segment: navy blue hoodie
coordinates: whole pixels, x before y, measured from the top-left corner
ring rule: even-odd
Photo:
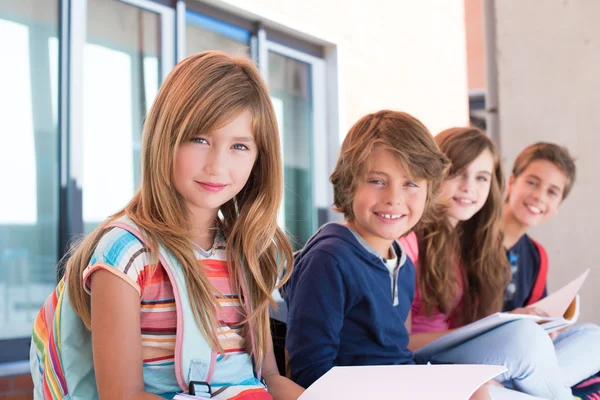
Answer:
[[[401,262],[392,275],[384,262],[382,256],[353,231],[343,225],[331,223],[322,227],[307,243],[305,247],[296,257],[294,270],[290,279],[284,287],[284,298],[288,307],[287,334],[286,342],[293,381],[306,388],[334,366],[382,365],[413,364],[413,355],[408,349],[409,336],[405,324],[414,296],[415,268],[398,243],[394,242],[394,249]]]

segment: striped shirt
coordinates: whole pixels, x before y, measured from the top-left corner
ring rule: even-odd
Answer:
[[[176,393],[181,391],[176,379],[174,362],[177,320],[173,290],[167,274],[162,265],[151,262],[149,253],[142,243],[131,233],[121,228],[112,228],[101,239],[84,274],[85,291],[90,291],[90,278],[93,272],[99,269],[106,270],[121,278],[135,289],[140,296],[140,315],[143,365],[145,390],[171,399]],[[254,400],[272,399],[254,376],[251,359],[246,352],[245,340],[241,323],[244,317],[244,310],[237,293],[233,293],[230,283],[229,269],[226,261],[225,242],[221,235],[217,235],[213,252],[206,252],[199,248],[194,251],[206,275],[217,291],[221,308],[217,310],[218,325],[216,334],[225,353],[218,355],[211,386],[219,399]]]

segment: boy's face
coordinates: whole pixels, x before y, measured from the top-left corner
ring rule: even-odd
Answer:
[[[550,162],[545,160],[537,160],[530,163],[524,171],[516,178],[512,174],[509,179],[507,192],[509,197],[508,204],[515,219],[525,226],[532,227],[540,223],[544,222],[549,218],[557,213],[559,205],[561,204],[565,187],[567,182],[567,177],[557,166]]]
[[[411,180],[403,167],[390,150],[377,150],[372,155],[373,161],[364,181],[359,184],[356,190],[353,203],[354,221],[350,224],[362,237],[385,257],[388,257],[390,247],[393,241],[401,236],[415,225],[421,217],[423,213],[427,196],[427,180]]]

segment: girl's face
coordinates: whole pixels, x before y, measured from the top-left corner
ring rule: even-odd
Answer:
[[[485,149],[480,155],[464,168],[451,177],[445,180],[442,186],[442,199],[450,205],[446,215],[454,227],[458,222],[468,220],[479,211],[484,205],[488,197],[493,176],[494,164],[493,156],[489,149]]]
[[[210,132],[199,132],[186,142],[182,142],[177,150],[176,159],[173,171],[173,177],[175,188],[183,197],[191,213],[192,218],[215,218],[220,207],[239,193],[245,185],[249,177],[257,157],[258,151],[251,128],[252,116],[250,110],[246,110],[225,125]]]

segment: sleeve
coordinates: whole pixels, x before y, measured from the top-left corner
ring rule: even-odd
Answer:
[[[416,234],[412,232],[398,240],[403,249],[414,264],[418,263],[418,242]]]
[[[301,386],[306,388],[331,369],[337,356],[340,340],[340,334],[343,324],[347,300],[347,290],[338,264],[334,257],[325,252],[316,251],[306,255],[301,270],[297,270],[297,275],[289,288],[288,295],[289,304],[286,346],[288,353],[292,379]]]
[[[141,295],[146,277],[145,271],[148,267],[147,258],[147,250],[139,239],[131,233],[121,228],[115,227],[107,232],[100,240],[83,275],[83,281],[86,292],[90,293],[91,287],[91,277],[94,272],[100,269],[105,270],[124,280],[129,284]]]
[[[406,281],[406,291],[411,305],[415,301],[416,281],[416,269],[414,264],[410,258],[409,258],[403,267],[405,270],[405,274],[402,279]]]

